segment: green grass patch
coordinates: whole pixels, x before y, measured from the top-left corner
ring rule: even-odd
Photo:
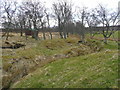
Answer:
[[[70,59],[64,59],[58,60],[49,64],[48,64],[41,68],[39,68],[34,72],[25,77],[11,87],[20,88],[110,88],[117,87],[118,71],[118,54],[116,50],[112,51],[113,50],[107,50],[109,51],[104,51],[83,56],[68,58]]]
[[[108,41],[108,44],[104,44],[104,48],[109,49],[113,49],[111,50],[116,49],[117,51],[118,47],[118,43],[117,43],[114,41]]]
[[[115,31],[111,36],[110,38],[113,38],[114,35],[114,38],[119,38],[119,35],[120,31]],[[96,34],[95,37],[100,38],[104,38],[103,34]],[[109,33],[110,33],[110,32],[109,31]]]
[[[25,50],[23,48],[14,50],[4,50],[2,58],[3,58],[3,68],[6,72],[11,74],[11,79],[7,78],[6,81],[8,81],[7,79],[11,80],[14,77],[16,77],[23,73],[24,65],[23,67],[21,62],[24,62],[27,66],[27,68],[30,69],[29,71],[34,73],[27,75],[29,76],[23,78],[19,83],[13,85],[13,87],[23,87],[28,88],[26,87],[33,88],[43,88],[41,87],[49,88],[51,87],[56,88],[62,87],[63,88],[70,87],[77,88],[77,87],[81,88],[86,87],[86,88],[103,87],[101,88],[107,87],[105,88],[112,87],[117,87],[117,68],[117,48],[118,46],[116,42],[108,40],[108,44],[104,44],[101,40],[91,39],[87,39],[85,43],[78,43],[79,39],[79,37],[74,35],[66,39],[56,39],[48,40],[36,41],[31,38],[30,37],[28,41],[26,41],[27,47]],[[60,59],[56,61],[49,64],[46,62],[45,66],[38,69],[39,65],[38,63],[36,67],[35,68],[36,63],[35,60],[39,60],[39,56],[49,56],[56,56],[54,55],[58,55],[58,59],[60,54],[68,58],[66,59]],[[32,68],[37,69],[35,72],[32,71]],[[19,69],[16,69],[17,65]],[[18,61],[21,60],[20,62]]]

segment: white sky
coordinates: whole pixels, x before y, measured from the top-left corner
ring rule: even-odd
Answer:
[[[88,9],[94,8],[98,6],[98,4],[101,4],[107,7],[108,9],[113,10],[114,10],[114,11],[118,9],[118,3],[120,0],[68,0],[66,1],[71,1],[73,4],[74,5],[73,8],[78,7],[88,7]],[[46,8],[51,8],[53,3],[59,0],[34,0],[32,1],[37,1],[44,2]],[[55,23],[55,21],[54,20],[50,20],[51,24],[54,24],[52,25],[51,25],[52,27]],[[19,2],[26,1],[28,0],[26,0],[15,0]]]
[[[73,6],[77,6],[81,7],[85,6],[89,8],[93,8],[97,6],[98,4],[102,4],[106,6],[111,9],[117,9],[118,7],[118,3],[120,0],[66,0],[69,1],[73,1],[71,2],[75,5]],[[46,7],[48,7],[48,8],[52,7],[52,3],[58,1],[56,0],[40,0],[38,1],[46,2]],[[17,0],[19,2],[24,1],[26,0]],[[36,1],[38,0],[34,0],[32,1]]]
[[[66,0],[73,3],[73,9],[75,9],[75,7],[88,7],[88,9],[94,8],[98,6],[98,4],[101,4],[105,6],[110,10],[114,10],[112,11],[118,10],[118,3],[120,0]],[[39,1],[44,3],[46,8],[50,8],[51,9],[53,3],[59,1],[57,0],[32,0],[35,1]],[[54,20],[50,20],[51,24],[54,24],[52,25],[50,26],[53,26],[54,25],[55,21]],[[26,1],[28,0],[17,0],[19,2]]]

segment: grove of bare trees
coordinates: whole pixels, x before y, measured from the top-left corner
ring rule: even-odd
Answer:
[[[4,33],[3,37],[6,36],[6,40],[8,40],[10,31],[10,29],[19,29],[20,31],[20,36],[24,36],[22,35],[27,31],[31,31],[33,32],[32,37],[38,40],[39,38],[38,34],[41,32],[43,33],[43,39],[46,39],[46,32],[49,32],[50,38],[51,39],[53,38],[52,31],[53,27],[51,25],[51,19],[55,21],[54,25],[56,26],[56,32],[60,32],[59,33],[60,38],[65,39],[70,36],[68,35],[71,34],[77,34],[80,36],[80,40],[84,42],[86,32],[90,34],[92,38],[92,36],[94,36],[97,31],[94,27],[102,27],[101,31],[104,38],[104,43],[107,43],[107,39],[113,34],[115,30],[114,28],[109,28],[112,26],[117,26],[120,21],[119,22],[118,17],[120,13],[117,10],[111,11],[107,8],[101,4],[98,5],[98,7],[91,9],[84,7],[76,9],[77,13],[73,12],[73,7],[74,7],[72,2],[68,2],[67,0],[61,0],[57,1],[52,4],[52,8],[47,9],[43,2],[38,1],[34,1],[30,0],[19,3],[15,1],[11,0],[4,0],[0,3],[2,3],[0,7],[1,7],[1,16],[0,14],[2,28],[6,30]],[[73,19],[77,18],[77,20],[76,21]],[[76,16],[73,15],[76,14]],[[26,37],[27,39],[27,34]]]

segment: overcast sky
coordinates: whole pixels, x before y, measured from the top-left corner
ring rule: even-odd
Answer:
[[[118,3],[120,0],[66,0],[73,3],[74,5],[74,7],[72,8],[79,7],[88,7],[88,9],[94,8],[98,6],[98,4],[102,4],[103,5],[109,9],[111,10],[111,9],[115,11],[116,10],[118,9]],[[37,1],[44,2],[46,8],[51,8],[53,3],[59,1],[57,0],[34,0],[32,1]],[[50,20],[51,24],[51,26],[53,26],[55,22],[53,21],[55,20]],[[28,1],[26,0],[14,0],[16,1],[20,2],[19,3],[23,1]]]
[[[97,6],[98,4],[102,4],[111,9],[117,9],[118,7],[118,3],[120,0],[66,0],[69,1],[73,1],[71,2],[75,5],[73,6],[77,6],[81,7],[85,6],[89,8],[93,8]],[[52,5],[52,3],[58,1],[56,0],[39,0],[40,1],[45,2],[46,6],[46,7],[50,8]],[[16,0],[20,2],[22,1],[26,1],[24,0]],[[37,1],[37,0],[33,0],[33,1]]]
[[[74,10],[76,7],[88,7],[88,9],[94,8],[98,6],[98,4],[102,4],[103,5],[111,11],[112,9],[114,11],[118,9],[118,3],[120,0],[68,0],[66,1],[72,2],[74,7],[73,6]],[[46,8],[51,8],[53,3],[59,1],[57,0],[32,0],[35,1],[39,1],[44,3]],[[50,20],[51,25],[52,27],[55,23],[55,21],[54,20]],[[28,0],[17,0],[19,2],[26,1]]]

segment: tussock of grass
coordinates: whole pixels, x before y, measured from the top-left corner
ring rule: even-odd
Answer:
[[[61,39],[54,39],[52,40],[46,40],[42,42],[41,46],[46,48],[47,49],[52,49],[50,50],[61,48],[65,46],[66,45],[65,40]]]
[[[79,39],[78,37],[72,36],[71,37],[73,38],[69,38],[65,39],[65,42],[73,44],[76,43],[78,43]]]
[[[104,44],[102,42],[95,40],[87,39],[87,43],[84,44],[88,46],[93,50],[93,52],[102,50],[104,48]]]
[[[85,45],[82,44],[76,47],[71,48],[64,51],[64,54],[68,56],[69,57],[78,56],[87,54],[92,52],[92,50],[90,49],[91,48]]]

